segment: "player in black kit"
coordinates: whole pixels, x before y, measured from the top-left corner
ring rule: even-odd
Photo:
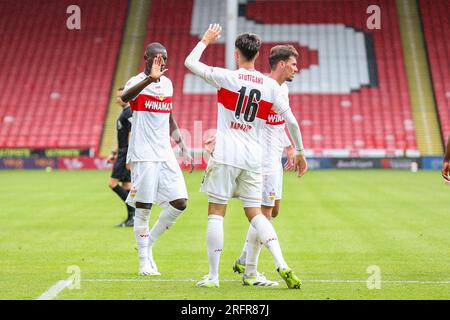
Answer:
[[[121,199],[125,202],[131,187],[131,179],[130,172],[126,166],[126,161],[129,137],[131,130],[132,111],[128,103],[123,102],[120,97],[123,91],[123,88],[119,88],[117,92],[116,99],[117,104],[121,106],[123,109],[117,121],[117,147],[113,150],[108,158],[108,163],[114,163],[112,173],[108,185]],[[121,223],[116,226],[118,227],[132,227],[134,224],[134,208],[126,204],[127,210],[127,218]]]

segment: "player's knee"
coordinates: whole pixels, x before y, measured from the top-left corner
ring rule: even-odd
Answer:
[[[272,210],[272,218],[276,218],[277,217],[279,213],[279,209],[278,207],[274,207]]]
[[[152,204],[150,203],[148,203],[136,202],[136,208],[141,209],[150,209],[152,208]]]
[[[187,199],[178,199],[171,202],[170,203],[171,206],[178,210],[183,211],[186,209],[187,205]]]

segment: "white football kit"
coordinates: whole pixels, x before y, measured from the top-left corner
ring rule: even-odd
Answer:
[[[286,147],[291,146],[291,142],[288,137],[285,131],[285,120],[278,114],[271,110],[268,116],[267,123],[263,130],[262,139],[262,146],[263,152],[262,157],[263,165],[262,170],[263,178],[262,201],[262,205],[269,206],[274,206],[276,200],[280,200],[282,195],[283,173],[282,158],[283,152]],[[288,87],[284,82],[281,86],[282,91],[288,102]]]
[[[187,190],[182,172],[171,147],[169,119],[172,108],[172,100],[173,90],[172,81],[163,75],[158,82],[152,83],[143,89],[140,94],[130,101],[130,105],[133,112],[132,126],[127,156],[127,162],[130,166],[132,187],[126,201],[129,205],[135,206],[135,202],[164,204],[177,199],[187,199]],[[142,81],[147,76],[142,72],[129,80],[126,84],[124,90],[125,91]]]
[[[200,41],[186,60],[186,66],[197,75],[218,90],[218,109],[216,142],[213,155],[208,163],[201,189],[208,194],[210,202],[215,203],[226,204],[229,198],[234,197],[240,198],[244,203],[244,207],[260,207],[262,191],[262,149],[261,144],[262,130],[272,109],[281,116],[289,117],[291,123],[298,127],[297,123],[291,112],[287,98],[276,81],[255,70],[250,70],[241,68],[233,71],[221,68],[207,66],[198,61],[206,46]],[[301,135],[296,136],[297,145],[302,147]]]

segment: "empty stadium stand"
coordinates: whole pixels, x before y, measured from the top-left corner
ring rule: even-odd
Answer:
[[[264,43],[256,68],[268,73],[268,53],[271,46],[281,43],[292,43],[300,53],[301,72],[290,85],[292,107],[301,124],[305,145],[310,156],[390,156],[417,155],[416,131],[412,115],[395,1],[385,0],[340,0],[297,1],[239,0],[238,32],[251,31],[260,34]],[[76,3],[81,9],[81,30],[67,30],[66,25],[68,1],[34,0],[15,1],[6,0],[1,2],[2,11],[9,13],[0,22],[2,32],[0,51],[2,72],[0,76],[4,97],[0,103],[0,148],[89,148],[98,153],[123,32],[128,4],[128,0],[80,0]],[[192,148],[201,149],[204,136],[212,134],[208,129],[216,128],[217,100],[214,90],[192,75],[184,66],[184,59],[199,39],[210,22],[218,22],[225,25],[225,1],[193,0],[152,0],[144,44],[158,40],[168,48],[168,75],[174,83],[174,113],[180,126],[190,132]],[[448,98],[449,43],[441,40],[448,25],[448,18],[429,19],[437,10],[448,13],[448,8],[430,7],[430,1],[421,0],[420,5],[443,134],[448,134],[450,128]],[[225,66],[225,43],[219,42],[205,52],[203,60],[210,65]],[[382,12],[382,29],[368,30],[366,8],[371,5],[378,5]]]
[[[382,0],[372,1],[246,1],[240,0],[238,32],[253,31],[261,35],[264,44],[256,67],[265,72],[269,71],[267,60],[269,47],[281,43],[293,43],[300,52],[301,72],[290,86],[292,107],[302,126],[305,145],[311,155],[328,155],[351,156],[378,155],[401,156],[406,153],[417,154],[417,147],[402,53],[395,1]],[[225,1],[192,0],[188,1],[164,0],[153,0],[149,20],[146,42],[159,41],[167,47],[169,55],[168,75],[174,83],[174,112],[181,127],[188,129],[192,133],[216,127],[216,97],[213,90],[190,74],[183,64],[185,57],[195,45],[210,22],[217,22],[225,25]],[[368,30],[366,26],[367,7],[374,4],[380,6],[383,16],[383,28],[379,30]],[[203,59],[207,64],[224,67],[224,42],[214,45],[205,52]],[[194,147],[201,148],[201,141],[196,137]]]
[[[16,1],[2,0],[1,4],[2,16],[0,23],[1,27],[0,64],[1,69],[0,78],[3,99],[0,103],[0,148],[89,148],[97,152],[99,145],[113,76],[128,4],[127,0],[78,0],[74,3],[81,9],[81,30],[69,30],[66,25],[66,21],[70,14],[65,11],[74,1],[28,0]]]
[[[448,32],[450,28],[450,10],[449,1],[443,0],[437,0],[433,1],[425,0],[419,0],[420,9],[425,38],[433,84],[433,88],[437,106],[441,127],[441,132],[445,140],[450,133],[450,44]]]

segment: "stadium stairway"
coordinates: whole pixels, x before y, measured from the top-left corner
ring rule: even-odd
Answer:
[[[257,68],[267,73],[267,52],[273,44],[282,42],[294,44],[299,52],[302,71],[291,85],[291,100],[294,112],[301,121],[305,143],[311,156],[362,156],[369,155],[390,156],[417,155],[419,148],[422,155],[437,154],[441,151],[439,130],[429,78],[426,68],[426,58],[421,35],[411,41],[405,27],[408,23],[421,32],[416,8],[411,2],[380,0],[375,1],[383,11],[383,28],[379,30],[368,30],[366,26],[366,16],[361,15],[372,1],[336,1],[300,2],[294,7],[291,1],[253,1],[239,0],[239,14],[238,31],[252,31],[261,34],[265,43]],[[198,40],[206,25],[212,20],[224,24],[224,3],[220,1],[194,0],[181,1],[173,0],[152,0],[151,7],[148,1],[144,1],[150,9],[138,11],[149,15],[142,24],[135,21],[137,0],[132,0],[130,4],[125,33],[110,99],[108,116],[103,135],[101,154],[106,155],[114,144],[115,120],[120,110],[114,103],[115,89],[119,87],[133,74],[137,73],[137,66],[143,67],[142,54],[143,46],[150,41],[159,41],[167,47],[169,54],[169,76],[174,84],[175,113],[179,126],[192,134],[191,148],[202,149],[202,139],[197,139],[216,126],[216,97],[213,90],[191,75],[183,66],[184,59]],[[218,42],[205,53],[203,58],[206,63],[221,66],[224,62],[224,45]],[[143,39],[133,42],[140,46],[132,56],[126,48],[128,39],[138,39]],[[419,73],[420,86],[414,86],[415,72]],[[412,64],[415,56],[421,57],[420,64]],[[414,15],[409,14],[411,4],[416,11]],[[133,63],[127,72],[124,63]],[[334,41],[336,35],[340,37],[338,42]],[[320,9],[326,3],[326,11]],[[300,36],[292,39],[291,34]],[[426,94],[422,91],[428,86]]]
[[[125,24],[125,28],[118,60],[115,72],[113,84],[110,94],[106,120],[105,120],[101,143],[100,156],[107,156],[116,144],[116,121],[122,109],[116,103],[116,90],[122,86],[124,86],[126,81],[132,76],[138,73],[145,44],[144,41],[147,31],[146,26],[151,3],[151,0],[130,0]]]
[[[438,111],[442,135],[444,144],[450,132],[450,42],[448,32],[450,25],[450,8],[448,0],[420,0],[419,5],[420,14],[423,26],[424,35],[428,57],[429,65],[433,83],[433,88]]]
[[[433,96],[431,79],[424,42],[420,18],[416,0],[397,0],[398,15],[406,70],[413,117],[415,124],[417,145],[421,155],[442,155],[442,144],[438,119],[435,102]]]

